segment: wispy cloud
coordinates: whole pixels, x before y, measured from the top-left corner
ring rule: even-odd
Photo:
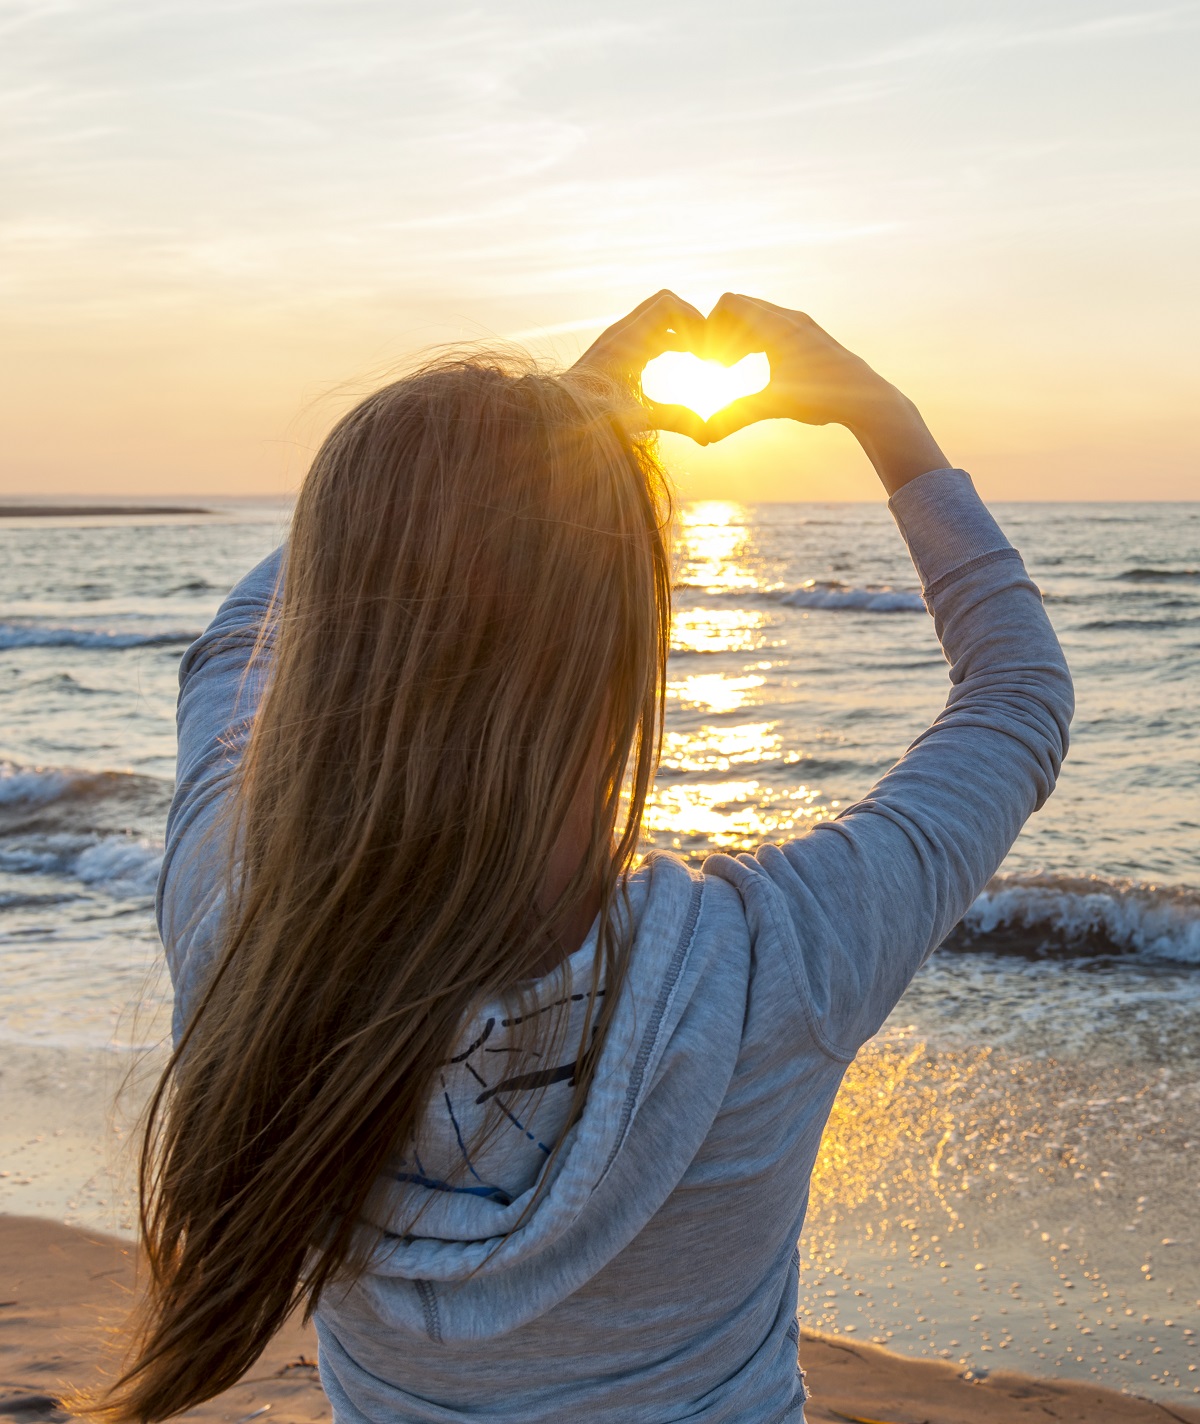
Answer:
[[[1111,14],[1063,23],[1021,24],[1005,18],[983,23],[953,25],[932,30],[904,42],[817,67],[816,72],[828,72],[881,69],[929,60],[997,54],[1007,51],[1080,44],[1096,41],[1112,41],[1191,30],[1200,26],[1200,6],[1189,4]]]
[[[611,325],[626,313],[617,311],[598,316],[591,316],[573,320],[527,328],[507,333],[503,339],[515,342],[531,341],[579,332],[590,331],[600,331]]]

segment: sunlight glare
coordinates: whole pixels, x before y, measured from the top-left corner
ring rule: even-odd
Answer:
[[[749,852],[767,840],[796,837],[831,815],[819,789],[801,785],[783,792],[754,779],[655,786],[646,806],[645,828],[651,839],[689,853],[706,854],[714,848]]]
[[[703,725],[694,732],[667,730],[664,735],[662,767],[670,771],[699,772],[728,772],[734,765],[784,760],[783,742],[774,722],[745,723],[731,727]]]
[[[748,703],[748,694],[754,689],[763,685],[765,679],[757,676],[725,677],[718,673],[694,675],[668,683],[668,695],[677,698],[684,707],[709,709],[718,713],[729,713]]]
[[[702,360],[688,352],[666,352],[648,363],[643,372],[642,385],[646,397],[661,403],[685,405],[706,420],[734,400],[762,391],[770,381],[769,359],[762,353],[752,353],[729,367],[712,360]]]
[[[759,646],[766,617],[762,611],[702,609],[690,609],[677,614],[672,622],[672,651],[693,653],[750,652]]]
[[[756,588],[759,581],[742,560],[749,546],[746,524],[748,515],[743,506],[727,501],[701,501],[684,508],[679,515],[679,580],[681,584],[704,588],[713,593]]]

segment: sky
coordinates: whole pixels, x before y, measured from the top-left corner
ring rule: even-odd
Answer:
[[[986,496],[1017,499],[1200,499],[1200,152],[1200,3],[1111,0],[726,0],[492,1],[486,7],[402,0],[0,0],[0,495],[272,495],[295,488],[324,432],[346,406],[429,347],[446,342],[511,340],[570,362],[607,322],[666,285],[706,310],[727,289],[805,310],[915,399],[950,460],[971,470]],[[846,432],[768,422],[707,450],[668,436],[663,448],[684,496],[749,499],[877,498],[871,469]]]

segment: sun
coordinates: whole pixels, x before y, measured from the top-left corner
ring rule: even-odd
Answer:
[[[643,391],[648,398],[663,403],[685,405],[706,419],[736,399],[762,390],[770,381],[770,367],[765,353],[754,353],[746,356],[730,367],[713,360],[703,360],[689,353],[667,352],[648,363],[642,375]]]

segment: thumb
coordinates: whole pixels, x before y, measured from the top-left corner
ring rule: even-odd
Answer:
[[[708,442],[706,422],[694,411],[687,406],[660,402],[646,399],[645,403],[648,413],[648,424],[653,428],[686,435],[702,445]]]
[[[715,442],[746,426],[759,421],[778,417],[780,413],[777,407],[777,400],[768,387],[762,391],[734,401],[710,417],[705,424],[704,434],[707,443]]]

